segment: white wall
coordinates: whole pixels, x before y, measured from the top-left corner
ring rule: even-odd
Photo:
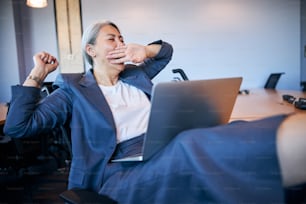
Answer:
[[[55,20],[54,5],[52,0],[48,0],[48,7],[41,9],[27,8],[25,0],[0,0],[0,29],[1,27],[0,38],[0,102],[8,102],[11,97],[11,85],[23,83],[33,66],[32,56],[37,52],[43,51],[47,51],[57,56],[58,56]],[[47,77],[46,81],[53,81],[58,72],[56,71]]]
[[[0,93],[0,102],[8,102],[10,98],[10,94],[11,90],[9,84],[19,84],[18,65],[18,61],[17,56],[16,41],[12,40],[12,34],[15,34],[14,20],[12,2],[9,0],[2,0],[0,3],[0,27],[1,29],[0,36],[0,88],[1,86]]]
[[[32,58],[33,54],[38,52],[45,51],[50,53],[58,57],[58,52],[57,39],[56,28],[55,15],[54,4],[52,0],[48,0],[48,7],[39,9],[31,8],[26,6],[24,0],[18,0],[21,5],[21,12],[24,12],[21,16],[23,36],[23,49],[25,64],[26,72],[26,76],[28,75],[33,66],[33,62]],[[58,72],[59,71],[55,71],[48,76],[45,81],[53,81]]]
[[[299,0],[190,0],[186,1],[168,0],[131,0],[127,1],[117,0],[82,0],[83,27],[87,27],[90,23],[102,19],[108,19],[113,21],[120,27],[126,42],[146,43],[160,38],[173,44],[175,50],[173,59],[166,69],[158,77],[155,81],[171,80],[175,75],[170,71],[175,68],[183,68],[190,79],[198,79],[234,76],[244,76],[242,88],[263,87],[268,75],[273,72],[287,72],[282,77],[277,87],[281,89],[300,89],[300,5]]]
[[[306,1],[304,0],[302,0],[301,3],[301,33],[304,33],[301,36],[301,71],[301,80],[302,82],[306,82]]]

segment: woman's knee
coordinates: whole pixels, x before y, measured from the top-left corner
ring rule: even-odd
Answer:
[[[306,113],[292,115],[285,119],[278,129],[277,136],[277,151],[281,169],[283,181],[283,186],[291,186],[300,184],[306,182],[306,147]]]

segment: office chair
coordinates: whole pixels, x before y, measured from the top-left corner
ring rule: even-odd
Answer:
[[[304,92],[306,92],[306,81],[302,81],[301,84],[303,93]]]
[[[268,78],[265,84],[264,88],[267,89],[275,89],[279,80],[281,76],[282,75],[286,73],[282,72],[280,73],[271,73]]]
[[[179,68],[177,69],[172,69],[172,72],[175,73],[179,73],[183,80],[188,81],[189,80],[187,76],[183,70]],[[176,79],[181,80],[179,78]]]

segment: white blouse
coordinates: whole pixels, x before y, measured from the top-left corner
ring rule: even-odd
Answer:
[[[135,87],[125,83],[119,80],[114,86],[107,86],[99,85],[109,105],[113,115],[116,126],[117,136],[117,143],[124,141],[144,133],[146,132],[148,123],[149,115],[151,104],[149,100],[145,94],[139,89]]]

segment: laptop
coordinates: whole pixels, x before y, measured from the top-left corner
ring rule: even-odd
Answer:
[[[226,78],[202,80],[198,80],[171,82],[164,82],[156,84],[153,88],[151,103],[151,108],[147,131],[144,137],[142,152],[140,154],[112,160],[112,162],[135,161],[144,161],[148,159],[163,148],[176,136],[181,132],[189,129],[210,127],[228,123],[239,91],[242,80],[242,77],[234,77],[230,78]]]

